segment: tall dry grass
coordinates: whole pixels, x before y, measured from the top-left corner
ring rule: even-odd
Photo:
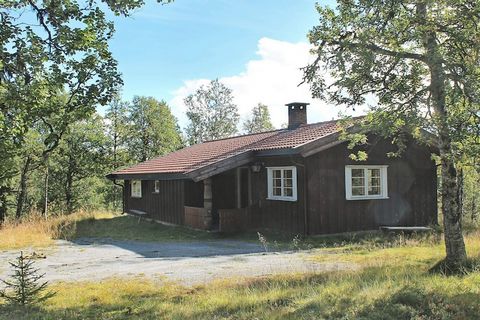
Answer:
[[[97,212],[91,212],[81,211],[70,215],[52,216],[48,217],[47,219],[40,214],[34,213],[28,215],[19,221],[12,219],[7,220],[4,224],[0,226],[0,250],[7,250],[24,248],[29,247],[46,247],[52,245],[54,239],[70,239],[74,236],[76,228],[76,223],[81,220],[94,219],[100,216],[112,215],[111,213]]]

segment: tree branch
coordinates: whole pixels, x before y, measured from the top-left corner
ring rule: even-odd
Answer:
[[[375,52],[380,54],[397,58],[411,59],[423,62],[426,62],[426,58],[424,55],[415,53],[395,51],[383,48],[377,45],[368,43],[364,44],[360,43],[344,42],[336,41],[332,43],[342,47],[353,48],[368,49]]]

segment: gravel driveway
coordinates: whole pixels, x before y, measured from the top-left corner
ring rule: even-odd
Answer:
[[[293,272],[297,273],[352,269],[355,265],[336,263],[316,263],[308,260],[310,256],[321,253],[314,250],[295,252],[287,251],[265,253],[262,247],[258,244],[241,241],[219,240],[211,241],[154,243],[131,241],[122,241],[106,239],[80,239],[73,242],[65,241],[58,241],[55,247],[42,250],[35,250],[35,254],[46,257],[37,259],[36,267],[46,274],[45,279],[51,281],[65,281],[98,280],[115,276],[121,277],[143,275],[148,277],[157,278],[163,277],[187,285],[201,284],[216,279],[234,277],[252,277]],[[2,251],[0,255],[0,278],[5,278],[10,272],[8,262],[18,257],[18,251]],[[26,254],[31,254],[33,250],[24,250]]]

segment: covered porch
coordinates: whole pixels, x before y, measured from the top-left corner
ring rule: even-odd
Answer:
[[[187,195],[185,206],[185,225],[196,229],[209,230],[228,233],[239,232],[256,226],[254,222],[251,218],[254,211],[256,211],[253,204],[252,185],[252,175],[255,174],[249,166],[241,166],[204,179],[197,182],[186,191]],[[196,199],[196,201],[189,201],[189,199]]]

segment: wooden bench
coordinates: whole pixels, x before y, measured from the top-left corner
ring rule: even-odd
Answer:
[[[143,211],[131,209],[132,210],[128,210],[128,213],[138,217],[138,223],[140,222],[143,217],[147,215],[147,213]]]
[[[380,230],[384,232],[402,232],[406,233],[423,232],[428,232],[432,231],[432,228],[421,226],[382,226],[381,225]]]

